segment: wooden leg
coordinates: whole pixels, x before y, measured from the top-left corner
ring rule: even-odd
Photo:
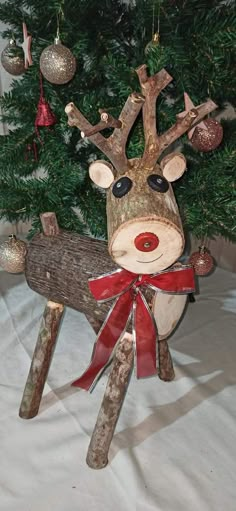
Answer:
[[[165,381],[169,381],[173,380],[175,376],[172,360],[167,341],[164,339],[158,341],[158,346],[159,368],[159,378]]]
[[[118,345],[114,357],[114,359],[103,399],[96,423],[89,446],[86,461],[90,468],[97,469],[104,468],[108,462],[108,453],[109,449],[122,406],[125,395],[129,382],[130,375],[132,370],[134,354],[133,350],[132,337],[129,333],[125,335]]]
[[[45,383],[53,355],[60,323],[64,309],[63,305],[50,301],[49,300],[45,308],[43,317],[31,365],[23,396],[19,412],[20,418],[29,419],[34,417],[37,415]]]

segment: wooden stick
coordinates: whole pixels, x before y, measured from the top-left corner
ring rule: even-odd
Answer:
[[[124,155],[126,154],[126,145],[129,134],[132,127],[145,101],[144,95],[134,92],[129,95],[119,117],[122,123],[121,129],[115,129],[113,133],[110,138],[110,143],[113,148],[118,155]],[[126,158],[126,164],[122,163],[123,156],[122,156],[121,163],[118,170],[120,174],[126,173],[128,162]]]
[[[125,335],[118,345],[116,350],[112,367],[101,406],[93,433],[88,450],[86,461],[89,466],[94,469],[100,469],[105,467],[108,462],[108,453],[116,425],[122,406],[126,391],[128,386],[129,380],[133,365],[134,351],[133,353],[132,337],[129,333]]]
[[[122,123],[121,121],[116,119],[110,114],[106,111],[101,109],[99,109],[100,115],[100,122],[98,123],[89,130],[83,131],[81,131],[81,136],[82,138],[89,137],[107,128],[116,128],[120,129],[122,127]]]
[[[59,327],[64,309],[63,305],[48,301],[44,313],[31,365],[23,396],[20,408],[19,414],[21,418],[28,419],[35,417],[38,412],[43,391],[45,383],[54,351]]]
[[[21,403],[19,412],[20,418],[30,419],[37,415],[45,383],[53,355],[58,332],[64,309],[64,305],[52,301],[48,301],[44,311],[43,318],[40,328],[38,338],[33,356],[31,365]],[[55,213],[49,212],[40,215],[43,231],[45,236],[55,236],[59,234],[59,229]]]
[[[58,235],[60,231],[59,228],[56,217],[55,213],[51,212],[45,212],[47,213],[42,213],[40,216],[41,223],[43,230],[44,235],[47,236],[54,236]]]

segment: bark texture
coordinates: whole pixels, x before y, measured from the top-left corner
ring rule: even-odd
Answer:
[[[163,339],[158,341],[158,348],[159,368],[158,375],[161,380],[165,381],[169,381],[173,380],[175,376],[172,360],[167,341]]]
[[[40,218],[44,234],[47,236],[54,236],[58,235],[60,231],[58,225],[56,216],[54,212],[45,212],[40,215]]]
[[[145,148],[142,160],[143,166],[151,168],[155,165],[159,148],[159,143],[157,135],[156,106],[156,100],[160,93],[172,80],[172,78],[165,69],[163,69],[154,75],[150,77],[147,76],[147,65],[141,65],[136,71],[138,75],[142,92],[145,98],[145,102],[143,108],[143,121],[145,141]]]
[[[56,342],[59,327],[64,309],[63,305],[54,303],[49,301],[46,305],[36,345],[29,373],[24,392],[20,408],[19,414],[21,418],[28,419],[35,417],[37,415],[45,383],[52,358]]]
[[[131,336],[125,336],[120,342],[117,347],[107,385],[93,434],[91,438],[86,461],[89,466],[94,469],[100,469],[105,467],[108,462],[108,455],[109,449],[124,399],[133,365],[133,360],[134,356]]]

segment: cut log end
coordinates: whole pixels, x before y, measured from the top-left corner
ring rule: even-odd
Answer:
[[[66,105],[65,109],[65,113],[68,114],[69,114],[73,111],[74,107],[74,103],[72,102],[70,102],[70,103]]]
[[[97,470],[99,470],[106,467],[108,463],[108,458],[106,454],[105,457],[103,452],[94,452],[89,450],[87,454],[86,461],[87,465],[91,468]]]
[[[89,170],[89,174],[92,181],[98,186],[105,189],[109,188],[112,183],[113,183],[115,175],[115,171],[112,165],[109,163],[103,160],[96,160],[90,165]]]
[[[163,172],[164,177],[170,182],[174,182],[182,176],[186,169],[186,160],[184,156],[180,153],[172,153],[163,158],[163,159],[160,164]]]

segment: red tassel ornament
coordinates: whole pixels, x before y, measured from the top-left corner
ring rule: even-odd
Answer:
[[[41,142],[41,140],[39,134],[38,127],[49,127],[54,125],[57,121],[55,114],[53,113],[49,104],[46,100],[44,96],[42,80],[42,76],[40,72],[40,98],[38,103],[36,119],[35,120],[35,130],[38,137]]]

